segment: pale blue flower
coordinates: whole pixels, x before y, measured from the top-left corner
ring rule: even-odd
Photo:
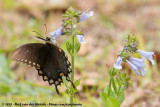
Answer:
[[[123,49],[128,50],[128,47],[127,46]]]
[[[81,16],[79,21],[82,21],[88,18],[89,17],[90,17],[94,15],[94,11],[91,11],[87,13],[85,12],[83,12],[82,16]]]
[[[73,28],[76,29],[76,25],[74,23]]]
[[[144,69],[145,65],[144,63],[145,59],[131,58],[133,57],[129,58],[129,60],[133,65],[137,67],[140,72],[141,72],[142,76],[145,76],[146,72],[146,71],[145,67]]]
[[[61,27],[55,31],[50,33],[50,34],[54,40],[55,39],[58,37],[58,36],[63,34],[62,29],[64,28],[62,27]]]
[[[52,37],[51,42],[52,40],[52,43],[56,44],[56,38]]]
[[[84,40],[84,34],[80,34],[82,35],[76,35],[77,38],[80,43],[86,43]]]
[[[139,76],[140,74],[140,72],[139,72],[137,67],[129,61],[127,60],[126,60],[130,65],[133,71],[134,70]]]
[[[118,69],[122,69],[121,62],[122,64],[122,59],[119,55],[115,64],[114,63],[114,68]]]
[[[137,50],[138,54],[139,53],[150,61],[151,61],[153,66],[154,62],[153,58],[154,52],[148,52],[140,50]]]
[[[132,47],[137,47],[134,45],[134,44],[130,46]]]

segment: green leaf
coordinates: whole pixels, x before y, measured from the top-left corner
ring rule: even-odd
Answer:
[[[102,100],[102,104],[103,102],[104,107],[119,107],[120,106],[117,100],[113,97],[107,97],[109,96],[105,93],[103,91],[100,95],[100,96]]]
[[[120,105],[121,103],[122,105],[122,103],[124,100],[124,90],[125,89],[121,88],[120,93],[117,99]]]
[[[10,92],[10,89],[7,84],[0,84],[0,90],[1,94],[6,94],[6,93]]]
[[[104,91],[107,95],[108,93],[109,85],[108,85],[104,88]]]
[[[62,76],[63,82],[64,82],[68,92],[70,93],[70,89],[67,83],[67,81],[65,77],[66,76]]]
[[[67,42],[66,45],[67,51],[68,51],[70,55],[72,55],[72,51],[71,53],[72,48],[72,44],[69,42]]]
[[[102,92],[100,95],[100,96],[102,100],[102,102],[104,107],[107,107],[107,101],[108,95],[106,93]]]
[[[120,105],[116,99],[112,97],[108,97],[107,100],[107,107],[120,107]]]
[[[80,79],[76,81],[75,80],[74,84],[76,88],[78,88],[76,87],[80,84],[80,80],[82,79]]]
[[[116,93],[114,92],[113,91],[111,88],[110,93],[111,98],[112,97],[116,97]],[[107,85],[104,89],[104,93],[108,94],[109,85]]]
[[[74,82],[74,84],[76,89],[73,88],[73,86],[71,86],[70,93],[73,94],[78,91],[77,88],[77,87],[80,83],[80,79]]]
[[[75,54],[77,54],[79,52],[81,45],[79,42],[76,42],[75,45]]]
[[[77,30],[75,31],[77,35],[82,35],[84,33],[80,30]]]
[[[115,77],[111,76],[112,81],[112,85],[116,94],[117,94],[117,88],[116,84],[114,80],[114,78]]]
[[[112,71],[113,70],[109,68],[108,72],[109,74],[110,76],[112,72]]]

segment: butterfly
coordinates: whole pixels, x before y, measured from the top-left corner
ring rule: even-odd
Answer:
[[[69,76],[69,75],[72,71],[71,69],[71,65],[69,61],[67,56],[66,56],[64,51],[58,46],[57,45],[52,43],[52,38],[50,37],[46,37],[45,39],[40,37],[35,37],[42,40],[46,42],[44,43],[31,43],[23,45],[16,49],[11,53],[11,59],[17,61],[21,62],[35,68],[38,72],[39,76],[42,76],[44,81],[48,81],[49,85],[50,85],[54,84],[55,86],[56,91],[59,95],[59,91],[57,87],[59,84],[60,86],[62,82],[63,84],[62,77],[63,76],[65,76],[67,81],[71,82],[71,83],[74,89],[75,87]]]

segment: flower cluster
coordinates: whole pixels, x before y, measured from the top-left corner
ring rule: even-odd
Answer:
[[[118,69],[122,69],[121,63],[123,62],[121,61],[125,61],[131,66],[132,70],[133,70],[139,75],[145,76],[146,75],[145,62],[144,64],[145,60],[146,59],[142,59],[134,58],[128,55],[128,52],[134,53],[138,53],[137,52],[150,61],[151,61],[152,64],[154,64],[154,62],[153,58],[154,52],[148,52],[140,50],[138,50],[138,43],[135,37],[135,35],[128,35],[127,38],[126,42],[124,44],[124,48],[121,52],[117,59],[116,63],[114,64],[114,68]]]
[[[63,24],[60,28],[55,31],[51,32],[50,35],[51,36],[53,40],[51,41],[54,43],[56,43],[56,40],[59,36],[64,34],[63,30],[65,29],[66,25],[65,24],[67,23]],[[77,14],[78,18],[78,21],[75,23],[86,20],[87,18],[93,16],[94,14],[94,12],[92,11],[88,12],[84,12],[82,13],[80,12],[74,14]],[[81,34],[76,33],[76,36],[79,42],[82,43],[86,43],[84,40],[84,34],[83,33],[79,33]],[[74,25],[74,30],[76,27],[76,25]],[[66,23],[68,21],[67,19]],[[70,20],[70,17],[69,18]]]

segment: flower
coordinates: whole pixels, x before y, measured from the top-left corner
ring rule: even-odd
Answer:
[[[86,43],[84,40],[84,34],[80,34],[82,35],[76,35],[77,38],[80,43]]]
[[[61,27],[55,31],[50,33],[50,34],[54,40],[55,39],[58,37],[58,36],[63,34],[62,29],[64,28],[62,27]]]
[[[131,57],[130,59],[129,57],[129,61],[135,66],[136,66],[143,76],[145,76],[146,72],[146,69],[144,69],[145,65],[144,63],[145,59],[140,59]]]
[[[127,46],[123,49],[128,50],[128,47]]]
[[[56,38],[52,37],[54,39],[51,39],[52,43],[56,44]]]
[[[76,25],[73,25],[73,28],[76,29]]]
[[[152,56],[154,55],[154,52],[148,52],[140,50],[137,50],[138,54],[139,53],[150,61],[151,61],[152,65],[154,64],[154,61]]]
[[[136,45],[134,44],[132,45],[130,46],[132,47],[136,47]]]
[[[140,72],[139,72],[137,67],[129,61],[127,60],[126,60],[130,65],[133,71],[134,70],[139,76],[140,74]]]
[[[94,15],[94,11],[91,11],[87,13],[85,12],[83,12],[82,16],[81,16],[79,21],[82,21],[88,18],[89,17],[90,17]]]
[[[117,59],[116,63],[114,64],[114,68],[118,69],[122,69],[121,62],[122,64],[122,58],[119,56]]]

